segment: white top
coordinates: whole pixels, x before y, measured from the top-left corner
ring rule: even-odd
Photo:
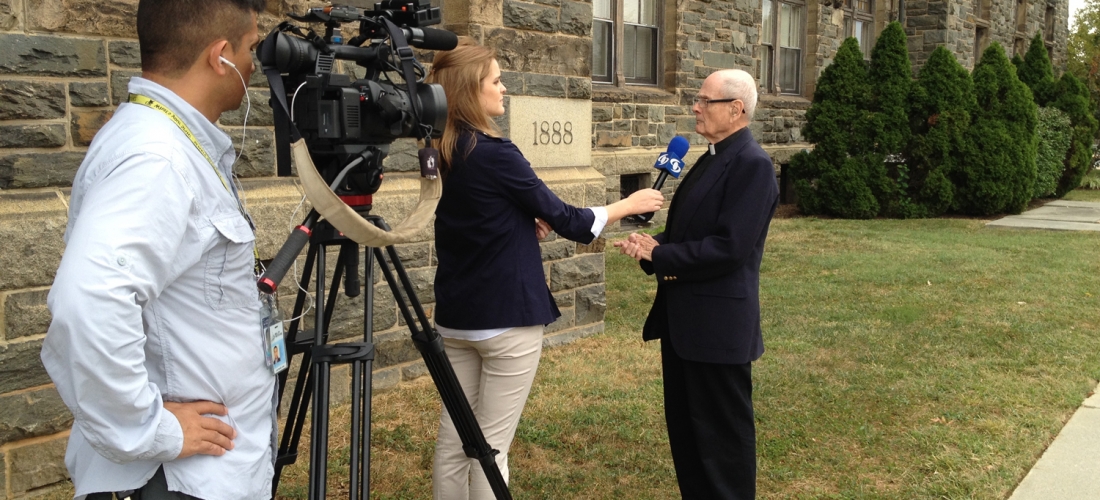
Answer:
[[[446,327],[437,323],[436,330],[442,337],[460,340],[473,341],[481,341],[490,339],[503,333],[515,327],[474,330],[468,330],[454,329]],[[588,207],[594,214],[594,219],[591,231],[595,239],[598,238],[608,221],[608,213],[605,207]],[[524,326],[534,326],[532,325],[516,325],[517,327]]]
[[[79,498],[91,493],[138,489],[163,465],[169,489],[208,500],[269,498],[273,471],[275,377],[266,365],[260,333],[259,302],[253,271],[254,234],[231,194],[186,135],[165,114],[138,104],[124,103],[96,136],[74,180],[65,240],[67,245],[47,302],[53,318],[40,357],[74,419],[65,460]],[[228,417],[218,417],[236,429],[235,448],[218,457],[201,455],[175,461],[183,446],[179,421],[163,407],[163,401],[187,402],[205,399],[228,406]],[[134,77],[128,90],[159,101],[181,117],[228,180],[234,157],[231,139],[191,106],[160,84]]]

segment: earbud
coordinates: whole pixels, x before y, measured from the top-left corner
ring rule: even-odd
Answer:
[[[232,68],[236,69],[236,65],[224,57],[219,55],[219,59],[222,63],[226,64]]]

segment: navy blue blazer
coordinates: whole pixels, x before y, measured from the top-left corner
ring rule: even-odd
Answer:
[[[660,245],[653,249],[652,261],[641,261],[643,269],[658,279],[657,296],[643,329],[643,339],[668,338],[679,357],[692,361],[725,364],[744,364],[758,359],[764,350],[760,326],[759,299],[759,270],[770,222],[778,203],[778,189],[773,162],[745,128],[732,135],[730,145],[716,155],[684,197],[674,194],[666,231],[656,236]]]
[[[592,210],[574,207],[561,201],[537,176],[518,148],[509,139],[492,137],[480,132],[463,132],[459,137],[436,212],[435,233],[438,264],[435,282],[436,322],[445,327],[459,329],[488,329],[551,324],[560,314],[547,285],[535,228],[535,217],[545,220],[561,237],[587,244],[595,238],[591,231],[595,216]],[[476,142],[471,152],[466,154],[471,141]]]

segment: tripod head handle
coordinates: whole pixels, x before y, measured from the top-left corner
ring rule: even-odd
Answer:
[[[312,233],[312,228],[320,215],[313,209],[302,224],[296,227],[292,232],[257,282],[258,289],[264,293],[270,294],[275,292],[279,284],[297,257],[308,242]]]

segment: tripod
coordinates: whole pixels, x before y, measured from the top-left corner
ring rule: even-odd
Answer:
[[[349,496],[351,500],[368,499],[370,479],[370,432],[372,365],[374,359],[373,330],[373,290],[364,297],[364,328],[362,342],[329,344],[328,332],[342,276],[345,280],[345,294],[350,297],[358,296],[361,286],[358,278],[359,244],[343,236],[326,221],[318,221],[317,212],[311,212],[302,225],[293,233],[261,280],[260,287],[273,289],[308,239],[309,245],[291,322],[286,337],[290,357],[301,354],[299,369],[276,459],[272,493],[274,499],[283,467],[296,461],[306,413],[312,398],[312,422],[310,432],[309,499],[316,500],[326,499],[330,389],[330,374],[333,365],[351,364],[351,447],[349,465]],[[420,353],[461,438],[466,455],[479,461],[498,500],[512,499],[508,487],[495,461],[498,451],[489,446],[463,392],[443,347],[442,337],[432,328],[394,246],[384,248],[365,247],[365,283],[373,288],[373,269],[376,261],[395,299],[415,346]],[[306,302],[310,273],[315,273],[316,289],[314,331],[299,331],[300,317]],[[327,301],[325,296],[326,250],[330,247],[339,247],[338,261],[335,265]],[[356,207],[356,212],[382,230],[390,229],[381,216],[369,215],[370,205]],[[278,375],[280,403],[288,371]]]

